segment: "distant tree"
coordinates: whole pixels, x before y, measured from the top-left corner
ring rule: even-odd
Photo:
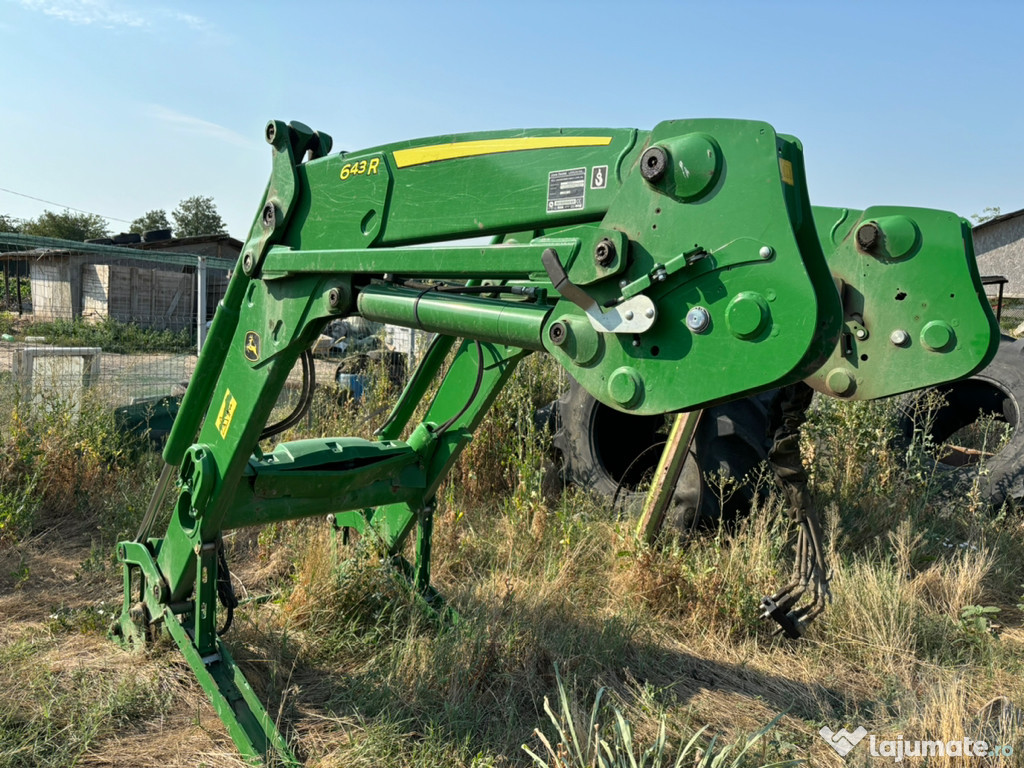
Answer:
[[[986,207],[981,214],[971,214],[970,217],[974,222],[976,226],[999,216],[1001,212],[1001,208],[997,206],[995,207]]]
[[[60,213],[46,210],[37,218],[24,221],[20,230],[24,234],[78,241],[109,236],[108,224],[104,218],[95,214],[73,212],[67,209]]]
[[[23,222],[20,220],[5,214],[0,214],[0,232],[20,232]]]
[[[204,196],[193,196],[181,201],[178,206],[172,213],[175,224],[174,231],[176,237],[188,237],[212,234],[226,234],[226,227],[214,204],[212,197]]]
[[[132,233],[142,234],[150,231],[164,229],[171,229],[171,225],[168,219],[167,212],[163,209],[156,209],[147,212],[142,216],[132,221],[128,231]]]

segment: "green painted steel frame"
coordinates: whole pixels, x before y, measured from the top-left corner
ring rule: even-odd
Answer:
[[[116,633],[132,646],[160,627],[179,646],[245,758],[258,764],[275,752],[286,765],[298,761],[216,635],[216,584],[221,533],[225,528],[318,515],[380,539],[383,552],[397,562],[415,527],[415,563],[407,569],[417,589],[430,596],[430,554],[436,491],[518,363],[529,351],[547,349],[599,400],[639,414],[685,409],[807,377],[834,353],[836,339],[848,324],[824,254],[841,251],[845,261],[871,257],[886,265],[912,255],[901,208],[880,211],[874,224],[910,250],[899,254],[851,252],[849,232],[828,240],[816,230],[804,180],[801,145],[762,122],[699,120],[663,122],[651,132],[599,129],[516,131],[425,139],[328,157],[331,139],[298,123],[267,125],[274,163],[268,188],[163,452],[166,463],[179,467],[178,496],[165,537],[118,545],[124,572],[124,600]],[[334,438],[285,444],[264,456],[259,438],[286,378],[327,322],[354,312],[442,333],[374,441]],[[935,379],[987,362],[992,345],[978,301],[977,270],[956,273],[957,327],[972,331],[946,350],[934,325],[920,329],[933,349],[921,358]],[[430,290],[416,280],[468,278],[471,289],[485,280],[538,289],[531,300]],[[650,323],[640,331],[600,330],[584,311],[602,314],[635,299],[651,299]],[[969,237],[944,225],[936,238],[943,263],[969,255]],[[421,423],[400,440],[454,345],[453,336],[464,337]],[[487,246],[441,244],[429,249],[406,246],[482,234],[501,236]],[[568,272],[561,297],[552,284],[549,254]],[[657,152],[669,159],[659,174]]]
[[[297,760],[262,703],[236,665],[226,646],[213,633],[207,638],[211,644],[203,653],[194,633],[178,620],[174,609],[179,607],[167,602],[161,588],[163,583],[152,555],[154,549],[159,549],[161,543],[157,540],[148,543],[122,542],[118,547],[118,558],[124,570],[124,602],[115,633],[126,644],[137,647],[144,646],[151,626],[160,626],[177,645],[244,758],[255,765],[262,765],[267,755],[274,755],[280,765],[298,767],[303,764]]]

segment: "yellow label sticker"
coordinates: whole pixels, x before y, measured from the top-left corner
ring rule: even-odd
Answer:
[[[792,163],[786,159],[780,158],[779,161],[780,170],[782,181],[789,186],[794,186],[794,181]]]
[[[227,390],[215,422],[215,426],[222,438],[226,438],[230,425],[237,407],[237,402],[229,390]]]

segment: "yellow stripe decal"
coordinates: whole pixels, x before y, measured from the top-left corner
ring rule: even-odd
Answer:
[[[612,142],[612,136],[551,136],[480,140],[419,147],[393,151],[396,167],[402,168],[444,160],[533,149],[606,146]]]

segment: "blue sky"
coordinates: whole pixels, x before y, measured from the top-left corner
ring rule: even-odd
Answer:
[[[1013,2],[847,2],[842,0],[733,2],[408,2],[131,2],[127,0],[0,0],[0,114],[5,142],[0,154],[0,188],[128,221],[155,207],[170,211],[184,196],[212,194],[233,235],[244,238],[270,172],[269,150],[260,138],[267,119],[299,120],[333,135],[336,149],[354,149],[395,140],[463,131],[531,127],[652,127],[664,118],[731,117],[763,120],[803,140],[812,203],[860,207],[876,204],[916,205],[954,210],[964,216],[998,205],[1005,212],[1024,208],[1024,105],[1020,95],[1024,76],[1024,4]],[[0,191],[0,213],[27,218],[58,207]],[[114,232],[128,226],[112,219]]]

